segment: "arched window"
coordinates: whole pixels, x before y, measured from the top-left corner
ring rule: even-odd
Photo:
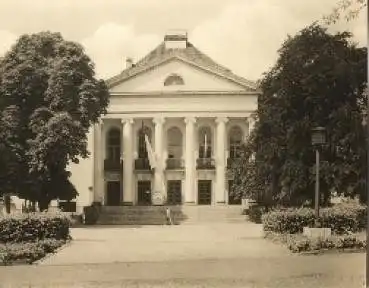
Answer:
[[[168,128],[167,135],[168,158],[182,159],[182,134],[181,130],[177,127],[173,127],[169,129]]]
[[[199,141],[198,139],[199,145],[199,158],[211,158],[212,152],[212,138],[211,131],[210,127],[201,127],[199,131]]]
[[[107,159],[115,161],[119,161],[121,156],[121,133],[119,129],[117,128],[114,128],[110,129],[107,135]]]
[[[164,82],[164,86],[180,85],[184,85],[184,81],[182,77],[176,74],[171,74],[166,78]]]
[[[243,133],[240,127],[239,126],[235,126],[231,128],[229,134],[229,156],[232,160],[233,159],[240,157],[240,148],[242,143],[243,137]]]
[[[145,139],[145,135],[147,135],[149,139],[149,140],[151,144],[151,130],[147,126],[143,126],[145,127],[140,128],[138,132],[138,158],[148,158],[148,154]]]

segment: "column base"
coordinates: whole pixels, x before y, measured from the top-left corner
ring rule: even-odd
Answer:
[[[122,202],[122,206],[133,206],[133,202]]]
[[[218,205],[227,205],[226,201],[219,201],[215,203]]]

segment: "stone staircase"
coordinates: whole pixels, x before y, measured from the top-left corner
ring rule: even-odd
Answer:
[[[245,222],[246,218],[242,213],[241,205],[229,206],[225,205],[219,206],[206,206],[184,205],[182,206],[169,206],[171,210],[173,223],[177,225],[203,223],[234,223]],[[97,224],[102,225],[162,225],[166,224],[165,213],[166,206],[103,206],[101,209],[99,218]]]

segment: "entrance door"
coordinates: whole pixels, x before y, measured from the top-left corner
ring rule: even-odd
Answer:
[[[210,180],[198,180],[198,205],[211,205],[212,186],[212,181]]]
[[[121,202],[121,190],[120,188],[121,186],[119,181],[108,181],[107,184],[107,203],[106,201],[107,206],[119,206]]]
[[[241,205],[241,198],[237,198],[233,195],[231,195],[231,188],[233,184],[233,182],[234,181],[230,180],[228,182],[228,204],[231,205]]]
[[[151,205],[151,181],[138,181],[137,185],[138,205]]]
[[[168,180],[167,183],[167,203],[170,204],[174,205],[181,204],[182,202],[182,189],[181,180]]]

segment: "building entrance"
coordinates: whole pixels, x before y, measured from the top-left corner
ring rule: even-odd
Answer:
[[[210,180],[198,180],[198,205],[211,205],[212,195],[212,181]]]
[[[121,203],[121,188],[120,181],[108,181],[107,184],[107,198],[106,205],[109,206],[119,206]]]
[[[150,181],[144,180],[146,181],[138,181],[137,186],[137,193],[138,197],[137,202],[138,205],[151,205],[152,201],[151,196],[151,181]]]
[[[167,183],[167,203],[171,205],[177,205],[182,203],[182,185],[181,180],[168,180]]]

